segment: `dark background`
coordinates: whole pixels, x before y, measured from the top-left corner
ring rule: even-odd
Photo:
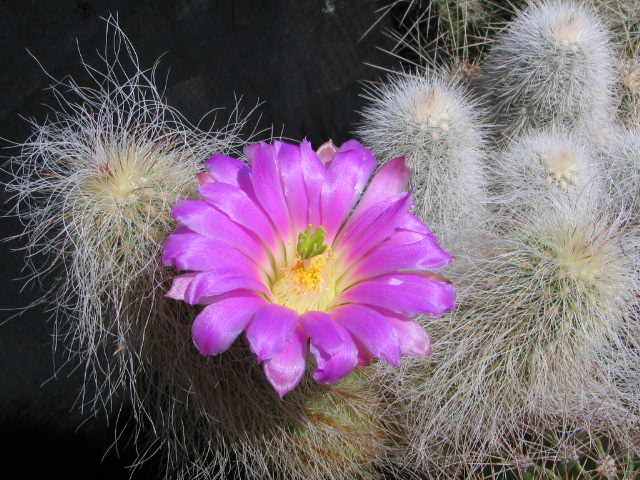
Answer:
[[[375,12],[389,2],[366,0],[301,0],[243,1],[222,0],[128,1],[0,0],[0,138],[4,158],[12,155],[11,142],[23,142],[31,135],[31,127],[21,116],[43,122],[55,98],[45,89],[53,82],[42,70],[58,80],[69,74],[82,86],[90,83],[80,61],[78,47],[87,63],[97,65],[97,50],[104,49],[106,24],[101,18],[117,13],[120,26],[132,42],[143,68],[149,68],[162,55],[157,77],[166,87],[166,100],[194,123],[210,110],[223,107],[218,114],[221,126],[240,96],[246,111],[262,102],[249,124],[250,129],[274,127],[274,133],[293,139],[309,138],[315,147],[331,137],[337,145],[350,138],[362,104],[362,83],[384,77],[383,71],[364,64],[398,69],[398,60],[382,51],[393,46],[382,32],[393,25],[393,13],[373,27],[380,14]],[[52,345],[53,325],[44,306],[32,307],[16,318],[17,309],[28,305],[41,295],[37,285],[24,288],[24,257],[17,249],[25,243],[18,239],[1,243],[0,320],[0,477],[10,479],[126,479],[135,454],[132,446],[122,445],[112,449],[116,412],[126,421],[127,408],[116,400],[112,416],[81,413],[77,404],[83,373],[73,362],[65,364],[64,344],[53,354]],[[21,232],[17,219],[7,217],[9,195],[2,189],[0,237],[6,238]],[[161,478],[161,474],[148,464],[134,478]]]

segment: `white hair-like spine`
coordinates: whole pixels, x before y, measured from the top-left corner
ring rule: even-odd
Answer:
[[[135,378],[147,329],[157,322],[167,274],[160,264],[160,247],[175,225],[170,208],[178,201],[194,194],[197,188],[196,173],[201,170],[203,160],[216,151],[230,152],[240,145],[238,134],[244,123],[239,114],[219,132],[206,132],[195,127],[165,102],[153,79],[154,71],[142,70],[131,44],[113,17],[108,17],[105,51],[101,54],[102,67],[95,68],[82,62],[93,82],[92,86],[79,86],[71,77],[56,82],[51,88],[58,104],[43,124],[32,121],[34,134],[19,147],[21,152],[11,159],[9,167],[12,178],[5,188],[14,194],[14,213],[25,226],[27,258],[38,256],[37,264],[31,261],[34,279],[49,274],[56,277],[45,299],[53,311],[58,333],[71,339],[72,353],[85,361],[87,391],[95,390],[95,398],[82,398],[82,405],[94,410],[108,405],[112,395],[123,388],[136,397]]]
[[[605,137],[616,112],[613,97],[613,86],[615,78],[615,57],[609,42],[609,35],[592,8],[572,2],[550,1],[535,3],[518,14],[516,18],[497,39],[486,59],[479,79],[492,114],[490,121],[498,127],[500,134],[509,138],[531,127],[538,128],[554,125],[587,129],[594,135]]]
[[[486,200],[484,186],[485,178],[483,125],[477,107],[462,87],[450,84],[435,74],[417,74],[413,75],[398,75],[390,78],[388,83],[371,87],[366,96],[370,103],[363,109],[364,120],[357,132],[365,144],[383,162],[399,156],[405,156],[407,164],[412,169],[412,184],[417,214],[438,234],[454,229],[461,229],[474,224],[481,217]]]

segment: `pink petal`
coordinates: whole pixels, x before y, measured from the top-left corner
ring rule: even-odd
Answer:
[[[398,157],[383,165],[373,177],[357,207],[352,216],[352,218],[357,216],[371,206],[375,204],[383,201],[396,194],[403,192],[407,185],[410,179],[411,173],[410,169],[406,166],[404,157]]]
[[[437,317],[454,308],[455,300],[455,289],[448,280],[435,274],[424,272],[418,273],[400,273],[383,275],[366,281],[348,289],[336,299],[336,303],[360,303],[379,307],[411,317],[421,314],[427,314],[433,317]]]
[[[173,278],[172,286],[165,294],[166,297],[171,298],[177,300],[184,300],[184,295],[186,289],[193,279],[198,273],[186,273],[188,274],[179,275]]]
[[[260,263],[267,258],[266,251],[257,238],[246,229],[233,221],[223,213],[203,200],[184,200],[173,206],[173,215],[176,220],[193,231],[210,238],[216,239],[236,248]]]
[[[409,245],[429,238],[433,241],[437,241],[436,236],[430,233],[426,234],[402,229],[401,227],[397,227],[392,235],[379,245],[381,247],[398,246]]]
[[[345,254],[349,263],[356,261],[363,255],[393,234],[396,227],[408,210],[410,203],[410,193],[400,193],[372,206],[358,216],[348,228],[341,233],[336,241],[336,251],[339,256]]]
[[[305,188],[308,201],[308,223],[317,228],[321,222],[321,193],[326,171],[325,167],[316,154],[307,140],[303,140],[300,146],[300,157]]]
[[[356,336],[352,336],[354,342],[357,348],[358,352],[358,365],[363,366],[370,365],[374,358],[375,358],[373,354]]]
[[[206,271],[221,268],[236,267],[250,272],[257,271],[258,266],[241,252],[218,240],[208,238],[196,233],[177,230],[169,236],[163,247],[163,256],[162,261],[165,266],[174,266],[179,270]]]
[[[217,153],[213,155],[210,159],[205,162],[205,167],[208,173],[217,181],[240,187],[239,177],[244,176],[248,175],[249,169],[248,165],[240,160]]]
[[[397,333],[400,343],[400,348],[402,355],[409,355],[429,357],[432,353],[431,339],[425,330],[415,321],[408,319],[403,319],[389,315],[385,317],[390,321]]]
[[[318,148],[316,152],[319,159],[322,163],[326,165],[332,161],[338,149],[331,140],[324,143]]]
[[[207,183],[211,183],[215,181],[215,179],[209,174],[205,172],[200,172],[196,174],[196,175],[198,179],[200,187],[201,186]]]
[[[373,309],[363,305],[345,305],[332,309],[330,312],[331,316],[338,322],[344,326],[353,336],[363,343],[368,350],[377,357],[382,359],[395,367],[399,364],[401,357],[398,335],[396,331],[391,323],[383,316]]]
[[[287,341],[283,349],[278,353],[264,363],[264,369],[267,380],[270,382],[281,398],[287,393],[297,386],[304,376],[307,350],[307,338],[301,328],[298,328],[293,335],[291,340]]]
[[[293,310],[276,304],[267,304],[258,310],[246,332],[246,336],[250,344],[252,350],[258,357],[258,361],[268,360],[278,353],[282,351],[287,341],[290,341],[298,323],[299,314]]]
[[[251,163],[253,190],[257,199],[280,233],[281,238],[286,239],[291,236],[291,223],[288,209],[283,192],[276,153],[279,144],[280,149],[285,150],[289,148],[298,150],[295,146],[276,142],[273,146],[261,143],[245,151]]]
[[[199,188],[199,192],[208,203],[214,206],[224,213],[232,220],[253,232],[266,244],[269,249],[275,249],[277,243],[274,231],[270,222],[260,208],[259,209],[244,190],[229,184],[217,182],[206,184]]]
[[[343,144],[327,167],[325,178],[322,188],[321,199],[321,215],[322,225],[327,231],[326,243],[330,245],[365,187],[376,165],[376,161],[371,152],[355,141],[350,141]]]
[[[257,275],[235,268],[222,268],[201,273],[195,276],[186,289],[184,296],[185,302],[193,305],[199,303],[203,297],[207,297],[221,294],[240,289],[257,291],[270,296],[271,292],[259,278]]]
[[[349,285],[359,281],[386,273],[404,270],[435,270],[448,265],[451,261],[452,257],[441,248],[433,236],[427,237],[423,236],[421,241],[406,245],[390,245],[382,244],[366,254],[358,264],[348,275],[345,279],[345,285]]]
[[[415,232],[421,233],[425,235],[433,235],[430,229],[417,217],[411,213],[407,212],[398,227],[400,229]]]
[[[275,144],[279,164],[284,194],[289,211],[292,225],[295,232],[300,232],[305,230],[309,224],[309,202],[307,195],[305,184],[303,159],[300,153],[300,148],[280,142]]]
[[[358,350],[349,332],[332,318],[328,313],[311,311],[300,316],[300,322],[311,341],[311,350],[317,361],[317,367],[313,375],[314,380],[324,383],[335,383],[350,373],[358,365]]]
[[[227,350],[250,321],[258,309],[266,303],[264,299],[257,295],[245,292],[237,293],[218,296],[216,303],[209,305],[196,317],[192,329],[192,339],[202,355],[215,355]]]

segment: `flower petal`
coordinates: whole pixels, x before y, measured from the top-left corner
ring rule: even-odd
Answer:
[[[278,148],[285,150],[289,148],[296,149],[294,146],[276,142],[272,145],[261,143],[245,151],[251,163],[251,178],[254,193],[264,210],[271,219],[283,239],[288,239],[291,235],[291,223],[288,209],[283,192],[278,165],[276,157]]]
[[[324,383],[335,383],[350,373],[358,364],[358,350],[349,332],[332,318],[328,313],[311,311],[300,316],[300,323],[311,340],[311,350],[317,361],[317,367],[313,375],[314,380]]]
[[[371,152],[355,141],[349,141],[342,145],[327,168],[321,196],[321,215],[322,225],[327,231],[326,243],[330,245],[362,192],[376,166],[376,161]]]
[[[383,316],[373,309],[363,305],[345,305],[332,309],[330,312],[331,316],[338,322],[344,326],[352,335],[362,342],[367,349],[376,356],[395,366],[399,364],[401,357],[398,335],[396,331],[391,323]]]
[[[291,339],[298,323],[299,314],[294,310],[275,304],[267,304],[258,310],[246,332],[246,336],[250,344],[252,350],[258,357],[258,361],[268,360],[278,353],[282,351],[286,342]]]
[[[351,263],[356,261],[391,235],[409,208],[411,200],[409,193],[402,193],[393,196],[382,202],[373,205],[363,213],[344,231],[340,235],[337,241],[337,255],[341,256],[346,253],[347,262]]]
[[[201,273],[195,276],[186,289],[184,296],[184,301],[193,305],[199,303],[203,297],[207,297],[221,294],[240,289],[257,291],[270,296],[271,292],[257,275],[251,275],[251,273],[235,268],[222,268]]]
[[[400,223],[398,227],[400,229],[414,232],[421,233],[425,235],[433,235],[433,234],[426,224],[413,214],[407,212]]]
[[[309,224],[309,202],[305,186],[304,173],[305,166],[302,163],[302,158],[300,152],[300,148],[280,142],[275,143],[277,153],[284,194],[289,211],[292,226],[295,232],[300,232],[305,230]]]
[[[190,231],[177,231],[169,236],[163,247],[163,256],[162,261],[165,266],[174,266],[179,270],[206,271],[220,268],[235,267],[250,272],[257,271],[258,266],[245,255],[238,250],[218,240],[212,239]]]
[[[221,212],[206,202],[199,200],[183,200],[174,206],[172,212],[175,219],[183,225],[187,226],[191,230],[207,237],[219,240],[237,249],[250,256],[259,263],[266,258],[266,252],[255,236]]]
[[[351,302],[372,305],[411,317],[421,314],[427,314],[433,317],[437,317],[454,308],[455,298],[455,289],[449,281],[438,275],[426,272],[416,273],[398,273],[382,275],[349,288],[336,299],[336,303],[346,303]]]
[[[313,150],[309,141],[303,140],[300,146],[300,157],[305,188],[308,201],[308,223],[316,227],[320,226],[321,218],[321,192],[326,170],[324,165]]]
[[[358,264],[345,278],[344,285],[349,285],[359,281],[386,273],[404,270],[436,270],[448,265],[453,257],[441,248],[433,236],[423,236],[421,241],[406,245],[388,245],[382,244],[365,255]]]
[[[240,177],[248,175],[249,171],[248,165],[240,160],[217,153],[213,155],[210,159],[205,162],[205,167],[208,173],[217,181],[240,187]]]
[[[371,364],[371,363],[375,357],[371,351],[356,337],[352,336],[354,342],[357,348],[358,352],[358,365],[362,366],[366,366]]]
[[[338,149],[333,143],[332,140],[328,140],[328,141],[321,145],[317,150],[317,155],[320,161],[325,165],[332,161]]]
[[[229,184],[218,182],[213,183],[208,183],[199,188],[199,192],[207,202],[217,208],[235,222],[245,227],[256,234],[270,249],[275,249],[277,244],[275,234],[271,223],[259,207],[252,200],[245,191],[235,186]]]
[[[209,305],[196,317],[192,329],[192,339],[202,355],[215,355],[227,350],[246,326],[259,308],[265,304],[266,300],[258,295],[246,292],[234,292],[236,293],[219,296],[214,304]]]
[[[436,237],[432,233],[426,234],[402,229],[401,227],[397,227],[392,235],[383,242],[381,242],[380,247],[399,246],[409,245],[423,240],[427,238],[437,241]]]
[[[431,339],[425,330],[416,322],[410,319],[387,315],[386,318],[390,321],[397,333],[400,344],[400,348],[402,355],[411,355],[428,357],[432,355],[432,347]]]
[[[188,274],[179,275],[173,278],[172,286],[165,294],[166,297],[171,298],[177,300],[184,300],[184,295],[186,289],[193,279],[198,273],[186,273]]]
[[[290,341],[287,341],[283,349],[278,353],[264,363],[264,370],[267,379],[275,389],[281,398],[287,393],[297,386],[303,377],[305,370],[307,347],[307,338],[301,328],[297,328]]]
[[[196,174],[196,175],[198,179],[200,187],[201,186],[207,183],[211,183],[216,181],[209,173],[205,172],[200,172]]]
[[[373,177],[351,218],[354,218],[371,206],[375,204],[383,201],[396,194],[403,192],[408,184],[411,174],[411,170],[405,165],[405,157],[397,157],[384,164]]]

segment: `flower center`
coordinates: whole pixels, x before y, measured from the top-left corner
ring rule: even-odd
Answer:
[[[325,311],[329,309],[336,296],[336,279],[335,256],[324,242],[326,232],[321,226],[312,232],[312,226],[308,227],[306,231],[301,233],[299,237],[295,259],[287,263],[278,271],[276,279],[272,285],[271,290],[278,304],[295,310],[300,314],[310,311]]]
[[[551,25],[551,32],[556,44],[557,44],[570,50],[576,51],[582,42],[584,42],[587,28],[574,14],[572,14],[564,18],[560,18],[554,21]]]
[[[145,153],[133,151],[131,148],[123,147],[119,149],[105,153],[109,161],[100,167],[101,175],[93,180],[92,188],[102,197],[120,205],[134,202],[139,200],[140,193],[144,191],[145,184],[147,180],[145,176]]]
[[[570,187],[576,185],[576,178],[579,172],[579,168],[575,158],[571,152],[565,150],[551,151],[543,160],[546,164],[547,178],[548,183],[554,183],[566,190]]]

